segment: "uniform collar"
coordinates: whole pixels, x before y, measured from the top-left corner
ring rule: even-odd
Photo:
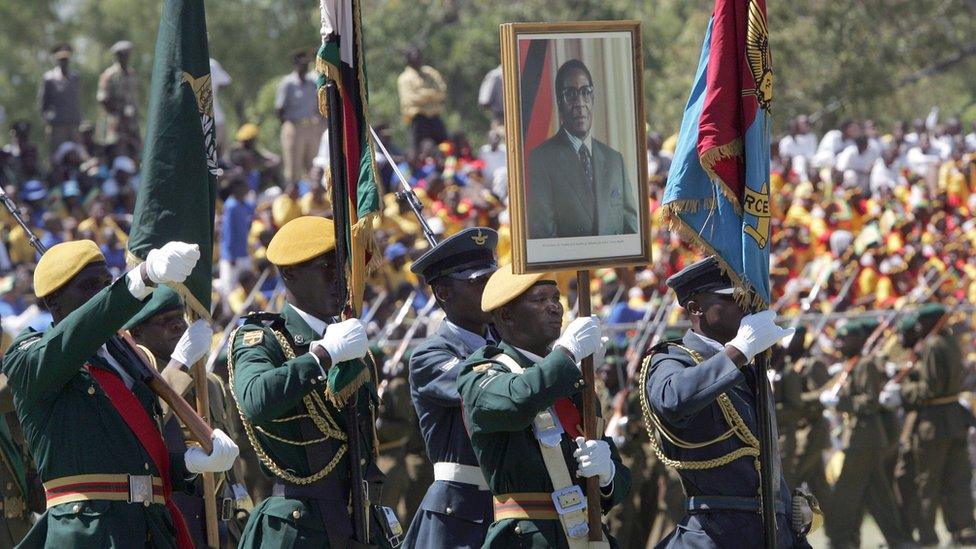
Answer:
[[[444,329],[462,343],[466,350],[472,352],[486,345],[488,341],[485,335],[480,335],[460,327],[446,318],[443,323]]]
[[[288,303],[282,312],[285,322],[286,328],[295,341],[296,345],[304,345],[321,338],[324,334],[327,327],[331,322],[327,322],[312,315],[302,310],[293,304]]]
[[[690,329],[686,331],[682,341],[684,345],[702,354],[703,358],[708,358],[720,352],[724,351],[724,345],[704,335],[696,333]]]
[[[499,344],[500,348],[509,355],[516,359],[525,369],[543,361],[545,358],[529,351],[516,347],[504,341]]]

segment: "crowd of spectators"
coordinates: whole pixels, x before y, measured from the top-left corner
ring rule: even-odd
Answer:
[[[928,117],[879,129],[871,120],[844,121],[818,135],[806,116],[796,116],[772,148],[772,248],[773,306],[782,314],[888,309],[906,303],[913,288],[939,283],[938,299],[951,306],[973,306],[976,294],[976,127],[968,134],[957,118],[940,119],[935,109]],[[40,130],[15,120],[0,154],[0,181],[44,246],[85,237],[99,243],[113,272],[120,273],[126,265],[125,244],[140,180],[138,115],[131,107],[141,86],[126,63],[131,44],[121,42],[112,48],[117,60],[102,76],[97,97],[89,98],[101,108],[97,125],[82,120],[77,77],[70,68],[71,46],[61,45],[51,50],[56,66],[39,81],[47,145],[39,145]],[[219,121],[222,175],[219,181],[215,268],[215,313],[224,324],[246,310],[268,307],[277,282],[263,255],[274,230],[298,215],[331,215],[326,125],[317,112],[313,74],[308,73],[308,52],[294,52],[291,73],[280,78],[275,107],[281,123],[281,155],[261,142],[256,124],[242,123],[229,138]],[[449,131],[441,118],[449,88],[435,68],[422,63],[419,50],[411,50],[398,82],[403,120],[409,130],[407,143],[397,143],[388,125],[375,128],[422,203],[427,223],[439,239],[473,225],[493,227],[501,233],[498,252],[502,264],[510,260],[505,133],[500,111],[501,83],[498,68],[487,74],[477,100],[487,113],[484,127]],[[384,210],[376,235],[386,261],[369,280],[367,305],[384,296],[377,326],[413,293],[413,310],[423,307],[425,290],[408,267],[428,246],[415,215],[394,195],[400,184],[388,160],[379,155]],[[654,214],[652,225],[654,263],[641,268],[596,270],[593,282],[595,305],[612,323],[632,323],[641,318],[651,297],[665,293],[664,280],[695,257]],[[36,258],[27,233],[5,212],[0,213],[0,314],[7,337],[27,325],[42,329],[51,319],[33,298],[30,273]],[[676,136],[648,131],[648,184],[652,212],[661,199]],[[211,66],[219,86],[233,85],[231,77],[214,61]],[[565,296],[575,295],[572,272],[560,277]],[[261,290],[248,304],[246,298],[258,282]]]

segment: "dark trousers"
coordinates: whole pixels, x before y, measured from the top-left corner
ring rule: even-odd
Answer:
[[[971,491],[971,471],[969,462],[967,438],[955,438],[951,439],[939,439],[916,444],[914,450],[915,479],[919,498],[919,513],[917,519],[921,544],[932,545],[939,543],[935,528],[937,509],[941,507],[946,526],[951,533],[956,534],[965,529],[974,527],[974,504]]]
[[[445,127],[440,117],[436,116],[429,117],[418,113],[411,121],[412,146],[415,153],[420,151],[421,145],[425,139],[431,139],[436,145],[447,139],[447,135]]]
[[[868,508],[877,523],[889,546],[897,547],[911,540],[898,519],[898,512],[891,486],[883,467],[883,453],[881,448],[866,448],[846,451],[842,471],[836,483],[829,503],[825,508],[825,528],[832,547],[857,547],[864,508]]]

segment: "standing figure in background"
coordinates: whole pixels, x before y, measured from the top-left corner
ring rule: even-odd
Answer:
[[[67,141],[80,142],[79,128],[82,118],[80,99],[80,77],[77,71],[70,68],[70,62],[73,51],[72,47],[66,43],[55,46],[51,52],[58,65],[44,73],[41,94],[41,110],[46,126],[49,148],[49,152],[52,156],[60,145]]]
[[[119,154],[123,154],[138,159],[141,152],[141,138],[138,114],[138,78],[129,63],[133,45],[130,41],[124,40],[115,43],[109,51],[115,56],[116,62],[102,72],[99,78],[96,98],[106,113],[106,125],[105,144],[117,144]]]
[[[293,71],[281,79],[275,95],[275,109],[281,124],[280,135],[285,183],[296,183],[306,176],[319,149],[319,143],[325,128],[325,122],[319,111],[318,104],[318,90],[314,75],[307,71],[310,60],[309,53],[304,50],[298,50],[291,55]]]
[[[445,104],[447,88],[441,74],[432,67],[422,64],[421,52],[416,48],[410,48],[406,54],[406,67],[397,80],[401,111],[404,122],[410,125],[412,147],[414,152],[418,152],[423,141],[430,139],[436,144],[447,139],[447,133],[441,118]]]

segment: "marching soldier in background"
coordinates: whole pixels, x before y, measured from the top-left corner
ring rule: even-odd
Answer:
[[[32,512],[43,512],[43,495],[39,493],[33,462],[28,454],[21,427],[14,414],[13,398],[5,375],[0,374],[0,461],[0,496],[2,500],[0,519],[0,549],[12,548],[21,541],[32,525]]]
[[[805,356],[806,327],[798,327],[787,349],[787,367],[799,376],[801,385],[801,407],[796,429],[796,447],[792,465],[793,478],[787,477],[787,482],[794,486],[800,486],[805,482],[814,496],[820,501],[827,501],[830,491],[825,474],[823,453],[830,448],[830,425],[827,419],[823,416],[824,408],[819,398],[830,378],[826,365],[822,359],[810,355],[813,351],[809,350]]]
[[[481,348],[460,365],[458,387],[472,446],[494,500],[494,523],[490,526],[483,547],[588,547],[587,505],[600,505],[604,512],[627,497],[630,489],[630,471],[622,464],[612,439],[585,440],[581,432],[581,373],[578,363],[584,358],[602,351],[603,344],[599,324],[595,317],[576,318],[560,336],[563,311],[556,282],[543,274],[514,275],[510,266],[496,270],[487,283],[482,296],[482,310],[489,313],[502,342]],[[585,478],[598,476],[602,501],[587,502],[581,486]],[[594,546],[616,545],[604,526],[604,540]]]
[[[654,348],[642,365],[639,386],[646,390],[642,404],[645,420],[654,450],[663,463],[678,470],[687,499],[687,514],[677,527],[660,545],[664,547],[715,547],[727,545],[734,536],[736,546],[755,547],[762,545],[759,492],[759,442],[755,383],[769,382],[750,365],[757,354],[765,351],[793,332],[776,326],[771,310],[747,316],[733,298],[733,285],[714,257],[707,257],[666,280],[689,317],[692,327],[680,341],[667,341]],[[778,451],[771,457],[780,482],[776,504],[778,547],[810,547],[805,538],[814,521],[815,503],[803,495],[792,496],[780,472],[780,458]]]
[[[34,291],[53,315],[54,325],[42,333],[29,328],[15,339],[4,358],[3,367],[13,393],[16,408],[46,491],[47,509],[24,539],[25,547],[190,547],[191,542],[182,516],[170,497],[171,490],[184,490],[193,474],[228,470],[238,455],[237,445],[219,429],[213,430],[213,450],[209,456],[198,447],[168,454],[158,428],[162,415],[157,398],[144,381],[133,349],[110,342],[123,324],[140,311],[156,284],[183,282],[201,255],[197,246],[174,241],[149,252],[145,262],[114,282],[96,243],[84,240],[55,245],[42,256],[34,272]],[[171,360],[167,368],[184,366]]]
[[[884,451],[889,445],[886,432],[881,420],[879,399],[883,383],[883,370],[875,359],[861,356],[862,349],[868,337],[878,326],[878,322],[870,319],[850,321],[838,328],[839,350],[844,360],[844,367],[839,376],[821,395],[820,402],[827,408],[835,409],[844,415],[844,433],[841,443],[842,454],[832,458],[843,460],[827,510],[826,533],[833,548],[858,547],[860,538],[860,528],[865,506],[869,509],[890,547],[911,546],[911,537],[898,518],[898,512],[891,483],[883,466]]]
[[[380,401],[376,424],[379,456],[377,464],[385,476],[381,503],[396,510],[399,517],[406,521],[415,515],[421,504],[425,491],[432,481],[428,472],[430,464],[423,450],[424,445],[417,423],[416,414],[412,406],[406,368],[406,364],[394,366],[395,376],[381,382],[379,393]],[[377,364],[384,364],[386,357],[379,349],[372,349]]]
[[[903,345],[916,353],[916,360],[906,379],[899,384],[891,382],[885,390],[900,390],[901,400],[908,411],[904,433],[908,434],[919,502],[919,512],[914,521],[918,528],[922,545],[937,545],[939,541],[935,528],[937,510],[941,508],[943,518],[955,544],[976,545],[976,525],[974,521],[974,505],[971,490],[972,469],[969,463],[967,433],[973,422],[972,414],[958,402],[965,372],[959,341],[946,325],[948,314],[942,305],[933,303],[922,306],[918,311],[905,317],[900,324]]]
[[[229,381],[249,439],[268,474],[275,476],[273,494],[254,509],[245,528],[240,546],[245,548],[340,547],[361,544],[394,546],[402,530],[386,509],[369,505],[383,476],[375,464],[376,366],[369,354],[365,328],[358,318],[337,322],[344,305],[336,275],[335,231],[332,220],[304,215],[289,222],[276,233],[267,249],[267,259],[277,267],[284,284],[287,304],[281,314],[261,313],[251,314],[234,335],[228,361]],[[352,482],[355,477],[362,478],[367,489]],[[350,457],[359,454],[359,464]],[[372,539],[354,539],[361,534]]]
[[[199,320],[188,326],[184,318],[184,307],[178,294],[167,286],[161,286],[155,290],[152,297],[141,311],[125,325],[144,353],[152,366],[158,369],[172,360],[187,365],[186,369],[162,369],[166,381],[188,402],[196,403],[194,380],[188,369],[209,352],[213,333],[207,321]],[[228,535],[228,522],[239,508],[246,513],[252,506],[243,482],[239,462],[224,475],[216,475],[216,508],[220,514],[218,525],[222,545],[226,543]],[[187,523],[191,537],[198,548],[207,545],[203,484],[199,476],[193,483],[191,494],[178,493],[173,496]],[[223,382],[214,373],[207,373],[211,425],[222,430],[236,440],[237,434],[228,421],[229,414],[237,412],[230,405]],[[163,413],[163,435],[170,452],[185,446],[188,437],[182,424],[165,403],[160,402]]]
[[[411,355],[409,373],[411,395],[430,460],[434,465],[434,479],[408,531],[404,546],[411,548],[442,547],[467,548],[481,547],[492,519],[491,494],[480,469],[464,425],[457,381],[461,363],[476,350],[493,341],[489,328],[490,316],[481,310],[482,293],[489,276],[496,270],[495,255],[497,232],[486,228],[470,228],[444,240],[413,263],[411,270],[429,284],[433,295],[446,316],[436,332],[419,345]]]

